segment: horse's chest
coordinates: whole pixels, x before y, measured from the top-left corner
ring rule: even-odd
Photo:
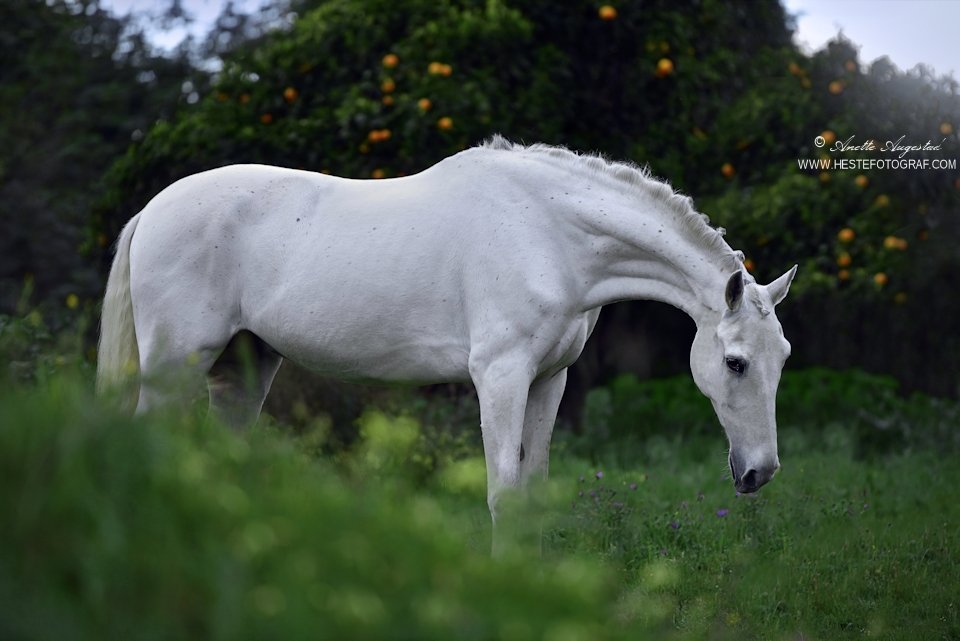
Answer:
[[[553,374],[571,365],[579,358],[596,322],[596,313],[590,312],[579,316],[572,321],[566,324],[560,337],[541,364],[540,373]]]

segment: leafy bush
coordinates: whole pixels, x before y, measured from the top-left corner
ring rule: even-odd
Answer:
[[[239,639],[352,639],[627,638],[628,630],[610,624],[615,583],[596,563],[570,558],[547,567],[521,560],[491,561],[485,547],[472,551],[461,543],[464,524],[429,496],[395,491],[389,482],[344,481],[326,466],[299,453],[293,442],[261,429],[242,437],[193,418],[173,419],[157,416],[134,420],[115,414],[60,382],[50,390],[0,399],[0,508],[5,520],[0,536],[0,637],[39,639],[168,638]],[[372,465],[370,448],[360,458],[364,465]]]
[[[89,309],[67,315],[51,313],[44,314],[44,308],[37,308],[22,316],[9,316],[0,314],[0,360],[5,366],[0,372],[0,384],[8,387],[26,385],[49,380],[57,374],[65,372],[92,372],[95,354],[85,348],[87,331],[93,322],[93,315]]]
[[[856,455],[885,454],[910,448],[934,448],[952,452],[960,449],[960,402],[915,394],[907,398],[898,395],[898,384],[894,379],[854,370],[842,372],[819,368],[783,372],[777,399],[778,428],[781,443],[789,448],[824,448],[824,437],[838,428]],[[591,390],[586,399],[584,435],[580,445],[596,452],[610,445],[621,451],[626,441],[644,445],[645,456],[651,456],[649,445],[665,438],[691,442],[691,447],[704,448],[701,437],[720,441],[722,431],[710,403],[699,391],[690,376],[641,381],[628,374],[616,378],[609,385]]]

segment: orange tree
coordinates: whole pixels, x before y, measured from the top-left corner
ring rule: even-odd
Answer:
[[[314,2],[290,27],[233,52],[210,92],[199,103],[158,124],[112,168],[91,232],[110,236],[155,193],[180,176],[231,162],[263,162],[364,178],[398,177],[421,169],[498,131],[517,140],[556,143],[643,163],[697,199],[699,207],[728,229],[732,245],[744,249],[759,280],[767,280],[797,261],[802,267],[785,321],[794,336],[813,345],[809,359],[836,365],[854,364],[866,352],[869,368],[914,372],[917,384],[940,391],[955,391],[943,376],[960,352],[944,319],[957,316],[958,304],[935,296],[939,282],[958,268],[956,211],[960,186],[958,169],[800,169],[798,159],[892,157],[878,152],[832,152],[815,144],[817,136],[830,140],[935,142],[942,148],[912,156],[955,161],[960,113],[956,83],[920,71],[903,74],[882,60],[864,68],[851,44],[840,39],[810,58],[792,45],[789,19],[776,1],[732,5],[718,0],[675,1],[408,0],[399,11],[389,0]],[[916,354],[884,358],[874,345],[888,346],[891,332],[929,341],[919,353],[941,361],[921,376]],[[863,336],[851,334],[865,319],[894,318]],[[932,299],[943,313],[926,313]],[[945,345],[931,342],[943,333]]]
[[[417,171],[498,131],[519,140],[550,142],[648,162],[691,190],[700,172],[684,161],[693,130],[712,130],[721,106],[774,72],[791,48],[783,10],[774,2],[732,9],[721,2],[621,2],[611,20],[597,2],[410,0],[399,9],[387,0],[324,1],[298,19],[290,30],[279,32],[234,55],[225,65],[217,84],[200,104],[160,123],[114,167],[98,221],[111,233],[162,187],[182,175],[230,162],[267,162],[363,178],[395,176]]]

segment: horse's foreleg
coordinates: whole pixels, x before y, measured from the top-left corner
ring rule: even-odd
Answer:
[[[559,406],[564,391],[567,378],[567,370],[563,369],[552,377],[540,379],[534,382],[530,389],[525,413],[520,460],[520,483],[524,490],[530,489],[529,485],[544,481],[547,477],[549,460],[549,448]],[[525,505],[525,521],[528,525],[533,548],[535,552],[542,552],[542,535],[543,525],[538,501],[532,500]]]
[[[567,369],[563,369],[552,377],[535,381],[530,388],[525,412],[522,441],[523,445],[520,470],[521,476],[521,485],[525,485],[529,482],[546,479],[548,469],[550,443],[560,402],[564,392],[567,378]]]
[[[511,534],[502,530],[512,530],[512,519],[502,510],[504,495],[520,487],[521,475],[521,463],[520,459],[524,420],[531,377],[523,364],[510,360],[501,360],[488,365],[472,373],[480,404],[481,428],[487,471],[487,488],[488,504],[493,522],[493,551],[495,555],[505,551],[507,542],[503,536]]]

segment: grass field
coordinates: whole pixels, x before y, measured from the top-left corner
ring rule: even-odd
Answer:
[[[781,419],[781,473],[756,496],[736,496],[727,475],[720,427],[679,433],[670,426],[634,437],[557,438],[550,483],[532,500],[530,524],[543,523],[543,558],[519,555],[491,560],[481,458],[470,435],[445,440],[413,418],[370,413],[361,420],[361,440],[349,450],[326,456],[318,433],[295,435],[269,424],[239,436],[192,416],[127,418],[92,401],[83,387],[56,380],[0,397],[0,639],[584,639],[959,639],[960,459],[954,442],[956,406],[927,400],[888,401],[882,435],[867,431],[863,415],[825,421],[792,425]],[[784,404],[820,402],[818,412],[841,413],[844,403],[810,397],[810,380],[800,392],[785,383]],[[591,412],[623,417],[616,385],[592,400]],[[629,381],[617,383],[642,396],[661,392]]]

